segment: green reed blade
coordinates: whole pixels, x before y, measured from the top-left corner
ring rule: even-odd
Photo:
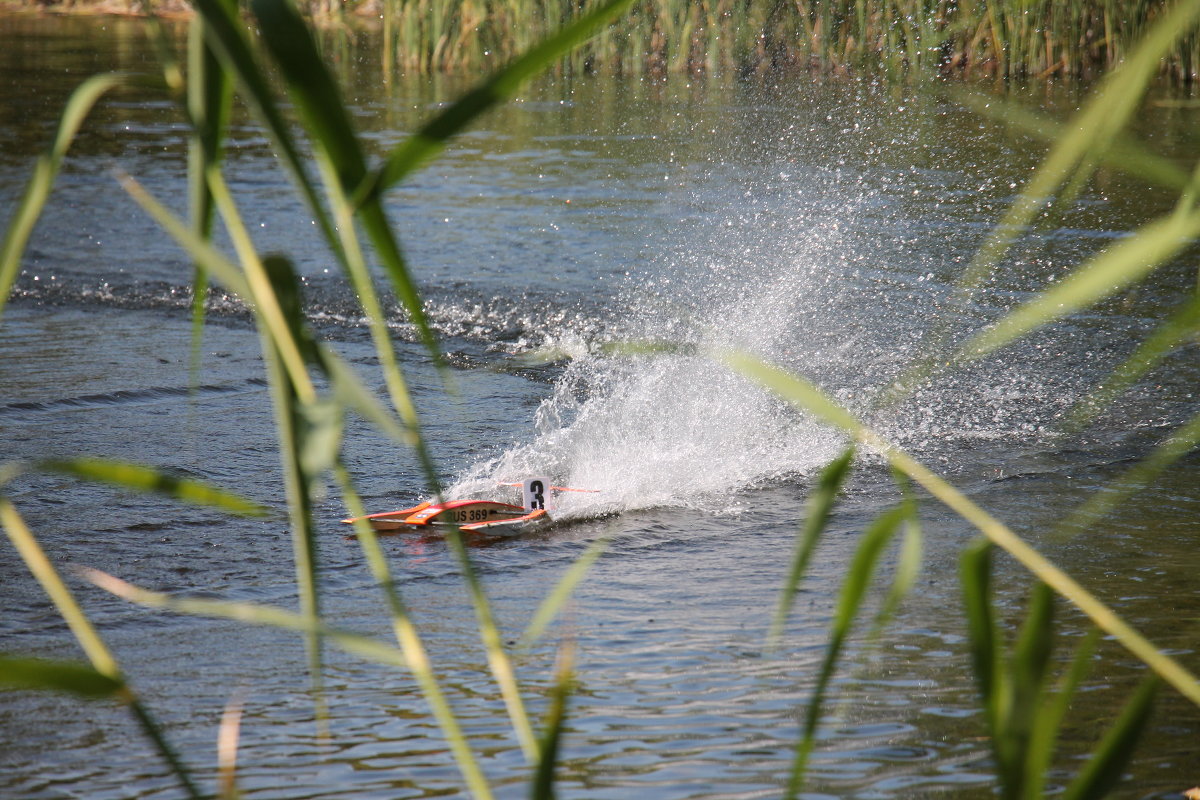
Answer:
[[[171,772],[180,783],[187,796],[193,800],[207,800],[207,795],[201,794],[190,776],[190,772],[174,748],[169,742],[162,727],[146,705],[134,696],[128,702],[129,709],[141,727],[143,733],[154,745],[159,755],[166,763]]]
[[[320,345],[320,360],[329,379],[334,397],[345,407],[353,410],[394,441],[410,447],[415,447],[421,433],[402,423],[382,405],[371,390],[367,388],[354,369],[330,348]]]
[[[554,772],[557,765],[561,739],[566,718],[567,702],[573,690],[574,682],[574,646],[569,641],[560,650],[555,683],[551,691],[550,706],[547,713],[539,749],[540,754],[536,767],[530,793],[531,800],[551,800],[555,799],[554,784]]]
[[[137,491],[161,494],[192,504],[217,507],[230,513],[242,516],[264,516],[269,513],[267,508],[258,503],[201,481],[176,477],[153,468],[116,460],[85,457],[71,459],[35,461],[28,464],[29,469],[70,475],[86,480],[99,482]]]
[[[64,108],[52,143],[38,159],[30,179],[0,242],[0,317],[1,319],[12,288],[20,269],[20,261],[34,227],[44,208],[66,153],[90,111],[105,93],[129,82],[130,77],[123,73],[108,73],[92,76],[75,89]]]
[[[289,377],[304,400],[310,400],[315,396],[298,343],[292,338],[290,330],[256,254],[219,174],[210,171],[209,181],[231,238],[243,259],[244,272],[230,262],[206,240],[197,236],[186,225],[154,198],[136,181],[127,175],[118,175],[121,185],[130,196],[176,240],[194,262],[198,262],[228,288],[247,302],[257,317],[260,330],[266,330],[279,349]]]
[[[445,537],[460,566],[476,616],[478,631],[486,652],[489,665],[505,703],[511,723],[527,759],[535,764],[538,758],[538,744],[528,717],[516,678],[511,659],[506,651],[487,596],[465,546],[462,533],[455,525]]]
[[[835,502],[852,465],[855,452],[852,445],[822,470],[816,486],[810,494],[804,525],[798,533],[788,576],[783,586],[767,638],[767,648],[771,649],[777,646],[800,583],[818,543],[820,537],[827,525]]]
[[[512,97],[526,80],[584,41],[627,9],[634,0],[608,0],[565,26],[553,35],[545,39],[457,101],[390,152],[385,162],[354,196],[359,204],[370,197],[379,195],[414,171],[444,148],[446,140],[458,133],[491,107]]]
[[[1127,173],[1148,183],[1171,189],[1182,190],[1189,186],[1191,180],[1186,171],[1176,162],[1153,153],[1146,145],[1121,132],[1115,132],[1110,147],[1096,155],[1100,163],[1109,168]],[[964,91],[956,94],[957,100],[978,115],[1002,124],[1009,125],[1050,143],[1058,142],[1070,133],[1070,124],[1059,123],[1028,110],[1016,101]]]
[[[1099,490],[1092,493],[1089,498],[1062,521],[1055,532],[1060,536],[1090,529],[1101,519],[1138,491],[1148,486],[1150,482],[1177,461],[1200,446],[1200,414],[1196,414],[1186,423],[1173,430],[1168,438],[1142,460]]]
[[[340,424],[332,439],[324,428],[341,419],[336,412],[331,417],[320,413],[321,401],[312,396],[305,398],[284,367],[281,347],[265,331],[261,334],[263,357],[267,365],[287,501],[301,616],[311,623],[306,638],[310,674],[317,702],[318,720],[325,718],[322,685],[322,638],[317,626],[320,617],[319,560],[312,514],[314,486],[321,478],[321,460],[334,458],[340,445]],[[276,256],[264,259],[262,266],[270,285],[269,290],[279,307],[288,332],[288,341],[294,342],[302,357],[311,362],[315,356],[314,345],[304,326],[298,282],[289,261]],[[315,472],[309,472],[312,442],[334,447],[334,452],[318,452]]]
[[[118,172],[116,176],[119,183],[134,200],[172,236],[194,262],[200,263],[207,272],[214,275],[232,292],[248,302],[252,302],[254,294],[249,283],[238,267],[231,262],[206,239],[197,235],[164,206],[160,203],[133,178],[126,173]],[[285,330],[281,316],[276,324]]]
[[[302,402],[293,386],[293,414],[296,424],[297,463],[305,483],[305,495],[310,498],[320,494],[325,473],[332,469],[341,449],[344,405],[335,398],[318,397]],[[306,362],[328,375],[324,357],[329,350],[320,346],[308,328],[301,303],[299,281],[289,260],[280,256],[267,256],[262,263],[289,328],[291,337],[297,344]]]
[[[228,73],[235,76],[242,88],[244,99],[256,113],[274,144],[276,153],[290,173],[324,237],[340,261],[344,259],[333,224],[322,204],[291,132],[290,126],[279,109],[274,93],[271,89],[265,72],[257,62],[235,4],[224,0],[195,0],[193,7],[206,23],[206,41],[219,57]]]
[[[1033,725],[1026,755],[1024,797],[1035,798],[1042,797],[1045,781],[1056,748],[1060,730],[1074,694],[1087,672],[1099,637],[1099,630],[1093,627],[1078,646],[1070,667],[1060,680],[1053,696],[1039,707]]]
[[[37,580],[69,627],[95,669],[113,680],[124,680],[116,661],[35,538],[13,505],[6,499],[0,496],[0,522],[29,570]]]
[[[426,477],[427,485],[439,496],[441,491],[438,471],[422,432],[422,423],[402,370],[397,360],[386,318],[363,260],[351,257],[348,262],[349,273],[368,319],[370,332],[380,358],[384,379],[392,405],[411,434],[414,449]],[[423,302],[407,268],[398,243],[390,228],[380,202],[369,202],[360,211],[359,220],[370,237],[398,295],[412,319],[417,321],[425,347],[439,371],[444,385],[450,384],[444,361],[424,310]],[[343,230],[353,230],[349,201],[343,191],[337,191],[333,201]]]
[[[333,472],[352,516],[355,520],[354,529],[373,578],[385,595],[391,618],[393,631],[404,657],[447,741],[461,773],[472,795],[486,800],[491,797],[491,791],[465,736],[436,679],[428,654],[391,575],[386,556],[379,544],[377,534],[363,518],[366,513],[344,466],[339,464]]]
[[[372,197],[364,200],[358,207],[357,217],[370,238],[390,280],[393,288],[412,321],[417,327],[423,343],[438,367],[444,366],[440,348],[428,320],[419,292],[407,266],[398,241],[392,232],[382,205],[382,197]],[[351,208],[352,205],[347,191],[346,197],[339,199]]]
[[[358,525],[360,541],[374,542],[374,558],[367,558],[387,588],[397,614],[397,638],[402,648],[398,650],[375,639],[329,625],[309,615],[260,604],[190,599],[147,590],[97,570],[83,569],[83,576],[102,589],[140,606],[172,610],[176,613],[239,621],[247,624],[279,628],[318,637],[349,654],[386,666],[408,669],[421,687],[457,759],[473,795],[484,800],[491,799],[491,792],[471,753],[450,709],[433,676],[432,665],[416,631],[399,601],[387,572],[385,558],[366,523]],[[348,494],[355,516],[362,516],[361,505],[353,494]],[[344,471],[340,468],[334,473],[344,479]]]
[[[806,381],[744,352],[722,351],[710,353],[709,357],[752,379],[790,403],[847,432],[861,443],[884,454],[893,465],[1007,552],[1039,579],[1048,584],[1192,702],[1200,706],[1200,681],[1177,661],[1159,650],[1113,611],[1040,553],[946,481],[862,423]],[[1187,429],[1200,437],[1199,416]]]
[[[972,661],[972,669],[983,704],[988,725],[994,743],[997,739],[996,732],[1001,728],[1001,674],[1000,663],[1001,641],[991,600],[991,559],[996,545],[986,539],[978,539],[967,546],[960,555],[959,574]]]
[[[1200,330],[1200,296],[1194,296],[1150,335],[1144,339],[1128,358],[1105,377],[1102,384],[1090,396],[1079,402],[1069,415],[1064,428],[1078,428],[1088,423],[1110,405],[1112,401],[1158,364],[1172,351],[1186,342]]]
[[[172,94],[178,95],[184,91],[184,75],[175,52],[173,43],[166,34],[150,0],[137,0],[137,5],[140,9],[145,21],[145,32],[157,56],[165,85]]]
[[[965,301],[976,291],[991,270],[1001,261],[1012,245],[1063,186],[1075,178],[1082,180],[1092,169],[1133,115],[1159,65],[1161,57],[1183,33],[1191,30],[1200,14],[1200,0],[1185,0],[1173,6],[1156,21],[1127,60],[1106,76],[1082,110],[1073,118],[1062,138],[1058,139],[1031,179],[984,241],[957,283],[960,301]],[[943,324],[935,334],[925,356],[917,360],[896,383],[888,398],[888,403],[897,401],[946,362],[944,349],[948,330]],[[973,353],[964,349],[961,353],[974,358]]]
[[[894,617],[903,601],[913,589],[920,574],[924,556],[924,549],[922,529],[914,510],[909,510],[906,516],[903,536],[893,578],[873,625],[872,638],[879,637],[886,623]]]
[[[1115,722],[1091,756],[1086,766],[1061,796],[1065,800],[1097,800],[1108,795],[1117,785],[1150,718],[1154,701],[1160,682],[1156,676],[1152,676],[1142,682]]]
[[[528,757],[532,759],[536,756],[536,743],[515,678],[510,661],[501,644],[501,637],[495,623],[485,594],[456,531],[448,537],[462,568],[479,624],[481,635],[488,653],[488,661],[502,693],[516,732]],[[409,405],[411,416],[406,422],[429,480],[433,486],[437,488],[437,475],[431,457],[420,433],[414,410]],[[406,388],[403,393],[404,398],[408,397]],[[440,489],[435,489],[435,493],[440,493]]]
[[[112,697],[121,692],[126,685],[122,679],[109,676],[88,665],[76,662],[35,658],[22,658],[0,655],[0,686],[11,688],[58,691],[89,699]]]
[[[285,79],[289,93],[296,105],[296,110],[316,145],[322,148],[336,169],[339,182],[343,187],[356,187],[366,175],[365,159],[337,85],[326,67],[310,31],[294,4],[285,0],[251,0],[250,7],[258,21],[260,35]]]
[[[124,684],[124,676],[116,660],[15,508],[8,500],[0,496],[0,523],[29,570],[49,597],[77,640],[95,671],[113,681]],[[160,727],[144,704],[125,686],[118,695],[128,706],[141,725],[143,732],[155,745],[159,753],[189,798],[198,800],[201,796],[191,778],[189,771],[167,741]]]
[[[375,639],[330,625],[319,619],[313,619],[303,614],[260,604],[180,597],[144,589],[100,570],[83,567],[78,570],[83,578],[116,596],[143,607],[169,610],[183,615],[233,620],[253,625],[319,635],[345,652],[370,662],[408,669],[409,665],[402,652]]]
[[[335,398],[323,398],[315,402],[298,406],[303,434],[298,455],[303,475],[307,482],[307,492],[310,497],[318,497],[323,489],[324,476],[332,468],[341,449],[344,427],[344,406]]]
[[[203,17],[197,16],[189,24],[188,51],[188,71],[186,107],[191,127],[188,145],[189,212],[192,231],[201,239],[209,239],[215,214],[215,201],[208,186],[207,173],[221,162],[223,155],[223,143],[232,110],[233,86],[231,78],[206,40],[207,25]],[[192,290],[192,320],[190,370],[193,383],[198,383],[202,346],[208,279],[207,272],[202,264],[195,263]]]
[[[1038,713],[1044,703],[1048,685],[1047,677],[1053,645],[1053,591],[1045,584],[1038,581],[1033,590],[1026,614],[1010,657],[1009,670],[1011,689],[1006,699],[1008,704],[1004,711],[1004,739],[995,744],[1006,753],[1007,783],[1014,795],[1030,778],[1024,770],[1029,762],[1029,750]]]
[[[335,81],[326,68],[308,27],[290,0],[254,0],[251,5],[261,24],[261,35],[284,76],[300,116],[316,144],[328,160],[336,176],[335,186],[348,197],[362,184],[367,174],[366,159]],[[435,360],[440,360],[439,349],[415,286],[377,198],[359,209],[362,224],[374,242],[395,290],[427,348]],[[355,282],[360,290],[370,281],[361,279]],[[345,234],[347,230],[343,222],[339,228]]]
[[[749,353],[738,351],[722,351],[709,354],[711,358],[752,379],[765,388],[793,403],[801,406],[817,416],[820,420],[857,438],[865,431],[865,426],[813,384],[802,377],[770,364]]]
[[[262,37],[283,74],[300,115],[318,149],[320,160],[332,178],[326,181],[337,224],[343,266],[363,306],[394,407],[415,435],[413,440],[429,483],[436,487],[438,473],[419,433],[420,421],[394,352],[391,336],[360,247],[347,196],[362,183],[367,171],[366,159],[335,82],[325,66],[308,27],[288,0],[256,0],[252,6],[261,23]],[[440,351],[418,291],[377,196],[359,208],[359,222],[372,241],[394,289],[435,363],[442,364]]]
[[[1099,632],[1094,629],[1078,648],[1072,663],[1053,695],[1049,695],[1049,669],[1053,637],[1052,614],[1054,596],[1050,587],[1040,581],[1034,588],[1022,627],[1005,670],[1000,666],[1000,636],[990,598],[990,543],[972,545],[964,552],[960,564],[972,654],[983,701],[1001,796],[1015,800],[1040,797],[1062,724],[1071,699],[1088,668]],[[1145,724],[1150,696],[1135,697],[1111,729],[1067,794],[1082,798],[1100,798],[1115,785]],[[1155,676],[1148,682],[1157,686],[1159,679]]]
[[[963,363],[982,357],[1043,326],[1090,305],[1137,281],[1182,251],[1200,232],[1200,211],[1183,214],[1172,214],[1147,224],[1088,262],[1072,271],[1068,276],[966,342],[954,358]]]
[[[575,559],[551,592],[541,603],[519,639],[515,649],[519,651],[528,650],[541,638],[547,628],[560,612],[590,569],[606,550],[610,540],[607,534],[592,542],[579,557]]]
[[[322,67],[307,29],[291,7],[276,0],[258,0],[253,6],[262,23],[264,39],[283,72],[299,108],[314,133],[314,139],[323,149],[335,178],[334,185],[344,190],[361,181],[364,160],[347,117],[339,113],[340,103],[335,84]],[[524,749],[531,758],[536,755],[536,747],[508,656],[504,651],[488,602],[458,533],[454,531],[449,538],[463,569],[491,666]],[[400,294],[417,320],[421,319],[420,304],[382,210],[380,193],[365,195],[359,205],[359,217],[385,263],[395,266],[390,271]],[[528,57],[484,86],[503,86],[505,79],[522,78],[521,68],[531,71],[541,66],[536,57]],[[425,460],[430,479],[437,481],[432,462]],[[431,351],[436,352],[426,328]]]
[[[421,420],[393,347],[391,331],[357,239],[357,228],[344,188],[331,180],[331,199],[347,255],[346,270],[365,313],[392,406],[410,433],[409,438],[426,478],[427,484],[436,496],[441,493],[439,474],[422,432]],[[444,385],[448,378],[444,370],[445,363],[428,322],[421,298],[408,270],[398,244],[379,202],[371,201],[359,212],[359,221],[370,237],[391,281],[393,289],[420,330],[425,348],[442,374]]]
[[[1053,592],[1046,584],[1039,582],[1034,587],[1012,652],[1011,667],[1014,678],[1014,712],[1018,714],[1030,713],[1039,705],[1040,695],[1047,678],[1053,646]],[[1029,724],[1022,724],[1023,729],[1027,729]]]
[[[1073,604],[1097,625],[1191,701],[1200,706],[1200,681],[1177,661],[1159,650],[1112,610],[1005,526],[944,480],[901,451],[891,450],[889,459],[944,504],[1005,550],[1035,576],[1048,584],[1060,595]]]
[[[861,610],[867,589],[875,576],[880,555],[910,511],[902,506],[881,514],[865,531],[849,565],[841,588],[827,640],[826,651],[805,716],[802,737],[798,742],[785,797],[793,800],[801,790],[809,758],[814,745],[824,699],[846,641]]]
[[[903,495],[901,506],[905,512],[903,538],[892,581],[874,622],[871,637],[875,638],[881,633],[884,626],[896,613],[901,603],[916,583],[923,561],[923,537],[916,499],[911,495],[911,488],[906,477],[897,470],[893,470],[893,476]]]

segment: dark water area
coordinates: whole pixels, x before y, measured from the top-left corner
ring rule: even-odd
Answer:
[[[561,796],[588,798],[749,798],[781,795],[844,571],[864,526],[898,497],[878,459],[865,456],[798,597],[783,643],[769,653],[765,638],[815,473],[842,449],[840,438],[708,363],[685,356],[635,360],[604,355],[603,344],[645,338],[747,349],[808,376],[1030,540],[1186,666],[1196,671],[1198,461],[1193,455],[1090,532],[1062,542],[1047,527],[1197,413],[1195,344],[1181,350],[1084,431],[1064,431],[1062,420],[1195,283],[1196,247],[1139,288],[1062,322],[967,370],[936,377],[903,404],[880,412],[873,400],[929,343],[938,318],[958,337],[976,330],[1173,203],[1171,195],[1103,169],[1069,209],[1023,240],[967,308],[948,303],[954,279],[1046,150],[1042,143],[958,104],[959,85],[893,86],[799,78],[771,80],[544,78],[490,114],[386,200],[451,365],[449,390],[398,309],[389,320],[439,468],[452,493],[493,492],[496,482],[539,471],[602,492],[566,500],[568,523],[514,537],[475,541],[471,551],[506,637],[516,639],[567,567],[601,537],[610,541],[549,639],[515,662],[535,714],[543,713],[559,638],[575,640],[579,678],[562,750]],[[237,299],[213,289],[198,378],[192,379],[188,260],[118,187],[113,170],[128,172],[180,214],[186,207],[185,127],[169,103],[151,93],[126,91],[102,102],[71,149],[0,326],[0,461],[90,455],[133,460],[229,488],[271,506],[277,516],[250,521],[53,476],[24,476],[4,488],[58,566],[91,565],[151,589],[295,607],[294,571],[266,377],[250,315]],[[412,678],[331,650],[326,671],[330,738],[318,736],[301,640],[291,634],[142,610],[71,577],[74,591],[205,786],[215,785],[217,723],[231,697],[245,699],[238,773],[248,798],[398,798],[466,795],[450,754]],[[917,589],[877,638],[857,637],[836,680],[806,787],[806,798],[993,797],[994,780],[967,654],[956,567],[971,527],[929,500],[921,505],[927,555]],[[0,798],[178,798],[180,794],[123,709],[56,696],[0,693]],[[155,61],[136,20],[0,18],[0,215],[7,220],[71,90],[90,73],[113,68],[153,73]],[[391,536],[383,544],[452,702],[499,797],[525,796],[530,775],[487,664],[454,557],[438,537]],[[235,114],[226,174],[260,251],[287,253],[302,274],[313,328],[382,392],[364,319],[259,129],[241,108]],[[465,78],[385,78],[370,45],[331,51],[357,123],[376,158],[468,86]],[[389,620],[356,543],[343,531],[344,504],[332,493],[316,509],[326,615],[333,624],[390,639]],[[1118,796],[1169,797],[1200,782],[1200,712],[1166,691]],[[81,658],[68,631],[10,546],[0,547],[0,652]],[[1070,715],[1053,784],[1065,782],[1144,671],[1114,643],[1105,641]],[[347,422],[346,457],[369,509],[396,509],[426,496],[417,461],[360,420]],[[1138,118],[1134,133],[1183,163],[1197,155],[1197,109],[1161,96]],[[1060,118],[1082,102],[1078,91],[1051,85],[1008,95]],[[997,582],[1006,619],[1020,611],[1028,579],[1002,558]],[[1059,657],[1065,661],[1087,626],[1063,606]]]

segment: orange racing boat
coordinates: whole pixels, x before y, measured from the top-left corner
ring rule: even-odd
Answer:
[[[378,531],[393,531],[407,529],[426,529],[437,526],[456,527],[464,531],[478,531],[498,528],[517,529],[549,522],[553,504],[553,491],[590,491],[550,485],[549,479],[532,477],[520,484],[503,484],[522,487],[523,506],[491,500],[464,499],[449,501],[426,501],[412,507],[395,511],[383,512],[342,520],[351,524],[360,520],[365,521]]]

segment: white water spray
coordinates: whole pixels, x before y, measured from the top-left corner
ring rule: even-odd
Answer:
[[[919,386],[905,404],[875,411],[878,396],[922,354],[935,323],[948,313],[957,333],[979,329],[1018,297],[1012,291],[965,308],[944,306],[964,257],[968,259],[981,229],[962,224],[962,214],[975,221],[987,210],[911,203],[913,195],[951,191],[936,181],[956,179],[953,170],[932,178],[864,167],[845,168],[827,152],[832,146],[855,147],[848,137],[876,135],[857,123],[840,130],[835,145],[816,138],[823,129],[789,130],[776,153],[731,147],[745,158],[712,166],[698,180],[662,200],[678,209],[674,243],[630,278],[626,312],[606,334],[576,349],[575,357],[536,413],[533,439],[468,470],[448,492],[453,496],[493,492],[496,483],[544,473],[565,485],[601,491],[562,497],[560,515],[588,515],[664,505],[723,512],[738,507],[739,491],[813,473],[844,448],[844,437],[702,357],[679,354],[606,356],[594,345],[605,342],[663,342],[703,352],[738,349],[806,377],[892,440],[936,461],[957,460],[981,440],[1036,446],[1056,417],[1072,404],[1087,384],[1085,370],[1065,366],[1063,350],[1080,349],[1068,342],[1055,352],[1036,344]],[[549,337],[571,340],[569,330]]]
[[[566,486],[600,490],[595,494],[567,494],[560,498],[560,516],[589,515],[658,506],[676,506],[723,512],[736,505],[735,492],[790,476],[806,474],[828,462],[844,445],[843,437],[807,418],[759,387],[700,356],[681,354],[604,355],[582,348],[536,413],[533,440],[470,469],[448,492],[451,497],[490,492],[496,484],[544,472]],[[703,237],[690,237],[686,245],[632,283],[627,316],[609,338],[629,342],[656,342],[693,347],[697,352],[737,348],[798,371],[812,371],[831,359],[841,364],[849,340],[828,341],[830,309],[839,304],[858,251],[844,234],[851,229],[856,203],[846,202],[818,216],[797,214],[795,207],[753,208],[744,215],[714,220]],[[788,193],[772,191],[781,204],[801,190],[796,186]]]

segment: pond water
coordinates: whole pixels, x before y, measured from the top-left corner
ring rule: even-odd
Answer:
[[[569,522],[523,536],[475,540],[471,552],[506,636],[515,639],[571,563],[601,537],[609,543],[548,640],[515,662],[535,713],[543,712],[559,639],[576,642],[579,689],[571,701],[559,772],[561,795],[582,798],[778,797],[783,789],[845,566],[865,525],[898,497],[879,461],[864,457],[800,593],[782,645],[768,652],[765,638],[815,473],[843,447],[838,437],[699,358],[611,358],[601,344],[646,338],[744,348],[807,376],[861,412],[926,347],[939,318],[957,332],[975,330],[1172,203],[1170,196],[1104,170],[1068,210],[1022,242],[967,308],[947,303],[953,281],[1045,150],[1042,144],[956,103],[960,85],[889,86],[797,76],[778,80],[544,78],[485,118],[427,169],[388,194],[388,206],[452,366],[448,389],[398,311],[393,330],[444,480],[460,494],[534,471],[601,492],[565,499]],[[88,122],[66,163],[0,327],[0,439],[4,460],[84,454],[135,460],[222,485],[283,511],[283,492],[260,346],[243,306],[217,293],[204,335],[200,378],[190,379],[189,263],[117,186],[113,170],[126,170],[174,209],[186,208],[185,129],[167,101],[132,91],[106,100]],[[1047,537],[1048,525],[1197,412],[1195,345],[1149,376],[1084,432],[1063,432],[1060,421],[1195,282],[1193,257],[1158,273],[1145,285],[964,371],[939,377],[870,422],[1014,527],[1192,669],[1200,669],[1195,651],[1198,461],[1191,457],[1088,534],[1064,542]],[[206,786],[214,785],[217,721],[232,696],[243,698],[240,786],[250,798],[407,798],[466,794],[450,755],[411,677],[331,651],[324,677],[330,715],[328,740],[316,727],[302,643],[289,634],[141,610],[72,578],[83,605]],[[838,675],[805,790],[808,797],[993,797],[994,783],[964,637],[955,565],[973,530],[928,499],[921,506],[927,556],[917,589],[878,637],[857,637]],[[254,522],[53,477],[29,476],[5,488],[57,565],[91,565],[152,589],[294,606],[292,549],[282,516]],[[27,798],[173,798],[181,794],[123,709],[50,695],[0,693],[0,796]],[[7,18],[0,23],[0,210],[7,219],[71,89],[96,70],[156,68],[135,20]],[[440,538],[395,536],[383,543],[457,712],[499,797],[525,796],[529,774],[486,663],[454,557]],[[234,121],[227,174],[261,251],[287,253],[305,278],[309,316],[318,333],[383,389],[362,317],[258,127],[240,110]],[[385,79],[369,40],[336,61],[360,130],[378,157],[469,84],[446,77]],[[388,639],[389,622],[356,543],[339,526],[345,507],[331,494],[317,509],[327,617],[336,624]],[[1166,691],[1120,794],[1167,797],[1200,782],[1195,752],[1200,713]],[[8,545],[0,547],[0,652],[80,658],[69,633]],[[1054,782],[1064,782],[1143,673],[1131,657],[1106,641],[1072,709]],[[370,509],[401,508],[426,494],[415,458],[354,419],[346,427],[346,456]],[[1135,133],[1172,158],[1196,157],[1197,110],[1165,96],[1139,117]],[[1062,116],[1081,101],[1071,90],[1045,87],[1009,95]],[[1027,578],[1001,559],[999,603],[1009,617],[1021,609]],[[1086,630],[1077,613],[1063,608],[1061,659]],[[563,354],[549,363],[527,359],[544,347]]]

